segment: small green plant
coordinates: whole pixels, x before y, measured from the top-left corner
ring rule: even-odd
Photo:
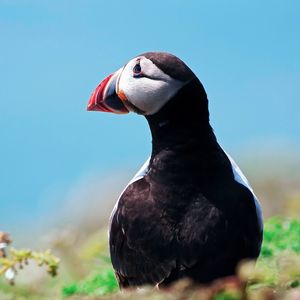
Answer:
[[[250,282],[251,288],[271,287],[277,290],[295,288],[299,286],[300,276],[300,220],[281,217],[273,217],[265,222],[264,235],[264,239],[260,256],[256,265],[255,274]]]
[[[211,300],[237,300],[241,299],[241,294],[236,292],[231,292],[225,291],[227,292],[222,292],[213,297],[213,299]]]
[[[300,220],[281,217],[274,217],[265,222],[264,235],[264,241],[262,247],[261,254],[261,258],[274,257],[285,252],[296,254],[300,254]]]
[[[118,285],[112,268],[107,267],[107,268],[99,272],[90,274],[86,279],[81,282],[71,284],[62,288],[62,294],[65,296],[70,296],[75,294],[80,295],[95,295],[100,296],[108,294],[114,292],[118,290]]]
[[[28,264],[29,260],[33,260],[40,266],[47,266],[47,272],[52,276],[56,276],[59,265],[59,259],[52,254],[50,250],[43,252],[39,252],[33,251],[29,249],[25,249],[17,250],[11,247],[8,251],[6,249],[11,242],[7,234],[0,232],[0,276],[4,276],[11,284],[13,284],[18,270],[22,269]]]

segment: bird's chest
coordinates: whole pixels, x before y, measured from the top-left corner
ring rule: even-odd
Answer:
[[[151,257],[156,257],[162,260],[176,254],[173,250],[178,246],[178,241],[183,239],[182,236],[192,226],[199,227],[202,222],[208,222],[208,218],[213,214],[212,218],[218,218],[219,216],[212,205],[201,193],[196,193],[193,188],[188,189],[183,186],[179,186],[175,189],[171,190],[167,188],[153,186],[145,198],[139,200],[141,201],[131,201],[127,198],[127,202],[122,201],[119,206],[116,219],[124,236],[127,245],[139,253],[144,253]],[[192,233],[195,230],[191,229]]]
[[[163,239],[172,240],[176,234],[179,225],[185,217],[192,210],[197,210],[201,215],[201,211],[205,211],[208,204],[204,196],[196,189],[194,185],[185,181],[180,183],[171,181],[166,184],[157,183],[152,180],[147,186],[147,188],[143,188],[145,184],[137,183],[141,188],[135,188],[130,197],[126,197],[119,203],[119,207],[117,212],[118,216],[118,220],[122,225],[124,231],[130,239],[139,239],[141,238],[150,239],[152,232],[155,236],[162,235]],[[147,181],[146,177],[143,181]]]
[[[190,184],[182,182],[171,182],[167,185],[157,184],[153,184],[153,188],[151,192],[152,204],[160,213],[161,219],[170,223],[174,228],[184,216],[190,208],[193,203],[197,203],[201,202],[202,195]]]

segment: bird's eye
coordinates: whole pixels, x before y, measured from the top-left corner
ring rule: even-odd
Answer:
[[[142,75],[142,71],[141,67],[140,62],[137,62],[133,69],[133,76],[136,77],[141,77]]]

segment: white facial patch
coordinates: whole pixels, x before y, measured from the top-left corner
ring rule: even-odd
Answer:
[[[150,60],[142,56],[131,60],[124,68],[120,76],[118,84],[118,90],[123,92],[126,96],[127,100],[139,109],[144,112],[145,115],[150,115],[159,111],[178,91],[185,83],[175,79],[166,74],[162,71]],[[133,69],[139,62],[141,69],[141,76],[134,77]]]

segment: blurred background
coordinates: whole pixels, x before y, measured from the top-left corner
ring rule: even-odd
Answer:
[[[211,122],[220,143],[233,157],[249,179],[262,203],[264,215],[289,214],[295,215],[300,202],[300,127],[299,123],[300,103],[300,1],[207,1],[135,1],[117,1],[82,0],[74,1],[0,0],[0,230],[11,233],[16,245],[31,246],[46,236],[72,230],[87,236],[106,225],[111,210],[122,189],[147,158],[151,150],[151,138],[147,124],[143,117],[132,114],[122,116],[110,114],[87,112],[86,107],[90,94],[103,78],[120,67],[137,54],[147,51],[168,51],[178,56],[188,64],[204,84],[210,101]]]

